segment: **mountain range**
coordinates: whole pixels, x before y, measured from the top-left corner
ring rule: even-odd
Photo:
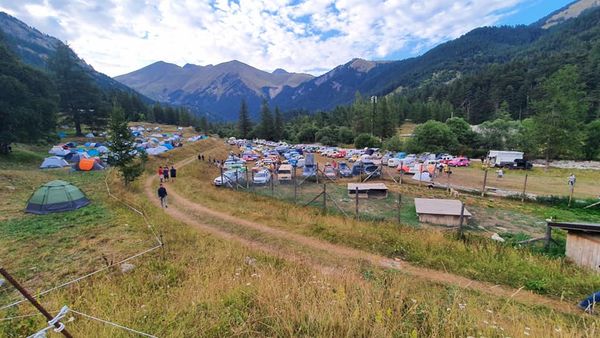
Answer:
[[[262,101],[266,100],[272,106],[279,106],[283,111],[300,110],[311,112],[332,109],[339,105],[346,105],[353,101],[357,92],[364,96],[398,93],[433,85],[444,86],[463,78],[484,71],[493,65],[510,63],[518,56],[522,58],[540,40],[546,40],[567,22],[600,5],[600,0],[578,0],[529,25],[477,28],[456,39],[439,45],[420,56],[398,61],[370,61],[356,58],[317,77],[306,74],[288,72],[282,69],[267,72],[235,60],[214,65],[203,66],[190,64],[180,66],[160,61],[130,73],[111,78],[95,70],[81,59],[81,64],[101,88],[141,93],[150,100],[188,107],[197,114],[208,116],[214,120],[236,120],[242,98],[246,100],[252,117],[256,118]],[[0,28],[3,32],[9,45],[23,61],[39,68],[44,68],[46,60],[61,41],[45,34],[4,13],[0,13]],[[563,48],[559,43],[552,47],[558,49]],[[538,52],[538,57],[545,57]]]
[[[284,88],[294,88],[314,77],[308,74],[289,73],[281,68],[269,73],[235,60],[219,64],[203,66],[187,64],[182,67],[177,65],[159,61],[134,72],[116,77],[115,79],[133,88],[158,101],[189,107],[194,111],[207,113],[214,119],[230,120],[235,118],[239,109],[241,100],[245,99],[250,107],[254,107],[255,114],[263,98],[272,98],[278,96]]]
[[[0,31],[9,48],[25,63],[41,70],[46,70],[48,58],[53,55],[57,47],[63,43],[58,39],[43,33],[12,16],[0,11]],[[96,70],[75,54],[75,56],[80,66],[96,84],[101,89],[108,92],[115,91],[134,93],[141,97],[147,104],[154,101],[145,96],[138,93],[133,89]]]
[[[475,73],[493,64],[500,64],[508,62],[558,25],[578,16],[589,9],[600,6],[600,0],[580,0],[572,3],[531,25],[492,27],[478,28],[454,40],[441,44],[420,56],[403,60],[383,62],[354,59],[316,78],[305,74],[295,74],[294,81],[274,83],[268,80],[269,74],[237,61],[228,62],[215,66],[189,66],[180,67],[159,62],[133,72],[115,78],[121,82],[156,100],[185,105],[200,113],[208,113],[226,120],[235,120],[242,97],[247,100],[252,114],[256,117],[262,98],[267,99],[272,106],[277,106],[284,110],[305,110],[310,112],[333,109],[337,106],[352,103],[358,91],[364,96],[383,95],[421,86],[425,83],[449,83],[466,75]]]

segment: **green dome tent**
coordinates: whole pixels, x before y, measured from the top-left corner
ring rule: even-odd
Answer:
[[[31,197],[26,208],[26,212],[37,214],[47,214],[56,212],[71,211],[88,205],[90,202],[79,188],[67,182],[60,180],[55,180],[45,184],[35,191]]]

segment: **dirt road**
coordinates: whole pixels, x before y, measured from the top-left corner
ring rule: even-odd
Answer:
[[[515,289],[470,279],[460,276],[431,269],[414,266],[404,261],[400,261],[377,255],[364,251],[330,243],[322,240],[274,228],[258,223],[239,218],[204,206],[193,202],[181,195],[171,187],[169,191],[169,197],[172,203],[164,211],[175,219],[201,230],[231,241],[236,241],[248,247],[295,262],[302,262],[323,272],[333,272],[337,269],[344,268],[336,265],[345,260],[355,262],[366,261],[375,266],[387,269],[394,269],[402,272],[410,276],[437,283],[456,286],[504,298],[528,305],[543,305],[554,310],[566,313],[581,313],[576,307],[565,302],[546,297],[522,289]],[[154,191],[157,185],[156,178],[153,174],[145,180],[145,192],[154,205],[161,207]],[[313,255],[314,252],[321,252],[340,259],[335,264],[327,264],[317,255]],[[194,161],[194,157],[175,164],[176,167],[180,168]],[[224,226],[223,223],[232,225],[230,227]]]

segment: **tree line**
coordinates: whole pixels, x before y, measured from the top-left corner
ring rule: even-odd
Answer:
[[[58,125],[68,125],[74,128],[76,136],[82,136],[84,128],[95,133],[105,129],[114,106],[120,106],[127,121],[143,121],[195,127],[199,130],[208,131],[211,127],[206,118],[197,118],[184,108],[145,103],[136,93],[121,91],[102,91],[82,67],[82,62],[67,45],[59,44],[54,54],[49,57],[46,71],[39,70],[25,64],[9,49],[0,34],[0,153],[8,153],[11,143],[18,142],[28,143],[43,142],[55,142],[57,137],[56,130]]]
[[[556,159],[560,158],[596,160],[600,154],[600,119],[587,120],[591,103],[587,99],[586,84],[577,65],[566,65],[556,71],[539,84],[539,95],[530,102],[531,112],[527,118],[517,119],[504,104],[494,111],[492,117],[476,126],[472,126],[466,117],[456,113],[452,105],[448,103],[433,101],[422,103],[409,101],[405,96],[393,95],[366,98],[357,93],[353,105],[337,107],[331,111],[309,114],[305,112],[289,112],[284,115],[276,108],[274,118],[266,101],[262,105],[260,117],[256,124],[250,119],[246,104],[242,102],[237,125],[229,124],[221,125],[218,131],[221,136],[234,136],[242,138],[261,138],[275,141],[284,140],[295,143],[320,143],[326,145],[352,145],[358,148],[367,147],[382,147],[391,151],[449,153],[477,157],[482,156],[490,150],[522,150],[531,158]],[[398,133],[398,128],[408,120],[419,123],[411,137],[404,137]]]

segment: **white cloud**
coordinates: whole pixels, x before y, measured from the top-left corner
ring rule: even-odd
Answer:
[[[461,35],[476,27],[495,23],[525,0],[436,0],[422,1],[400,0],[307,0],[303,1],[281,0],[215,0],[210,2],[189,0],[109,0],[104,1],[80,0],[75,2],[66,0],[0,0],[0,8],[46,33],[67,41],[78,54],[97,69],[112,76],[132,71],[159,60],[175,63],[214,64],[235,59],[265,70],[283,68],[289,71],[308,72],[318,69],[328,69],[357,57],[369,59],[384,59],[397,52],[420,50]]]

